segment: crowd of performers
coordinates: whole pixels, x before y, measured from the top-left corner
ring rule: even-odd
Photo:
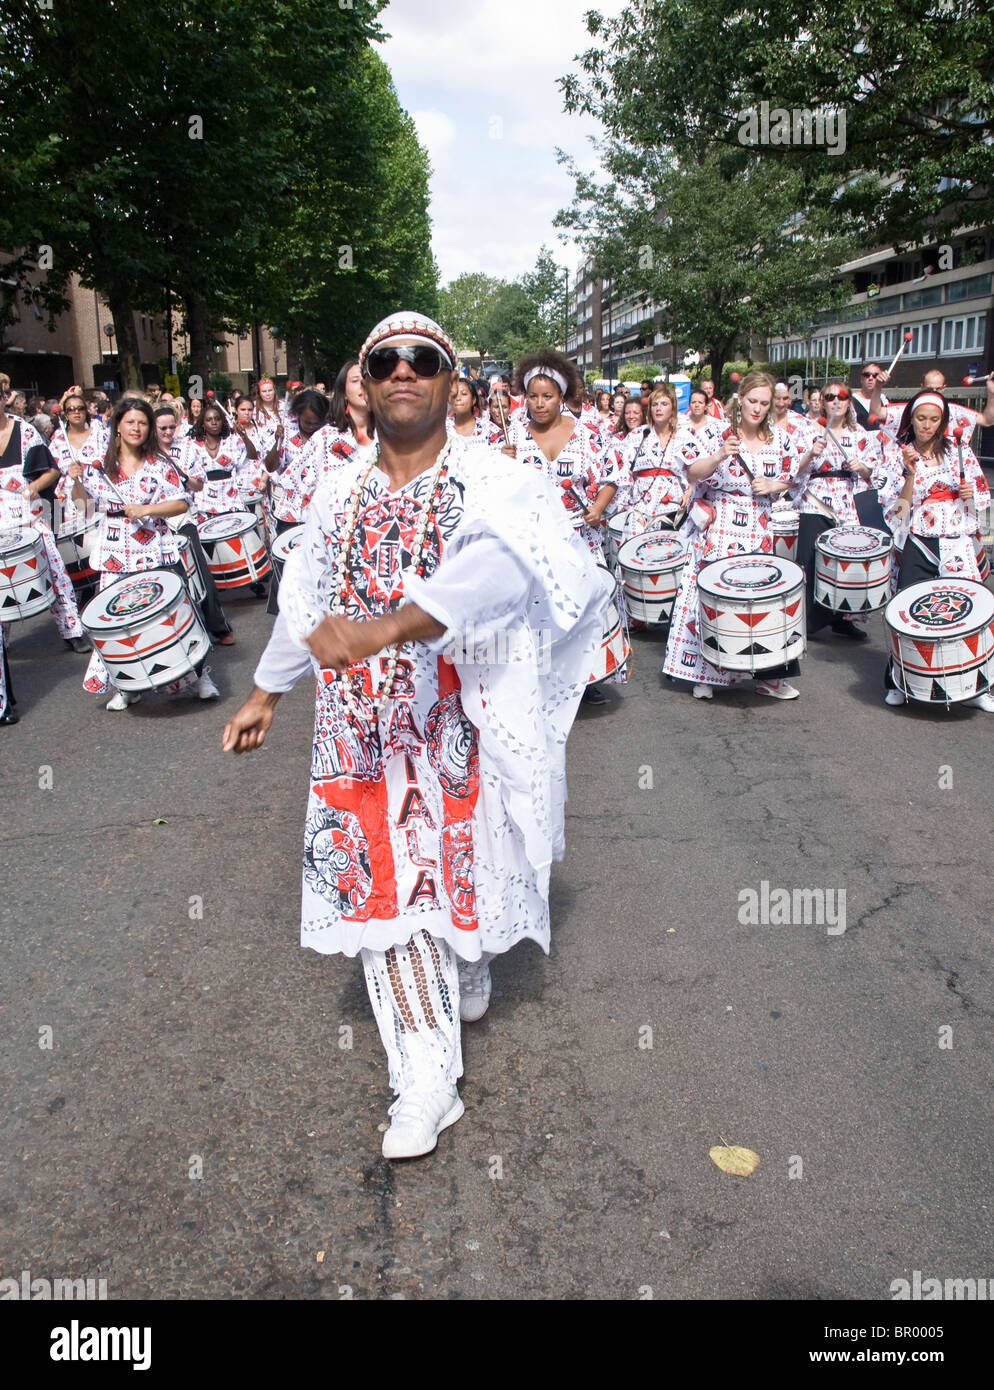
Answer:
[[[978,418],[950,405],[934,380],[898,410],[881,395],[887,375],[872,367],[859,399],[831,382],[795,410],[786,384],[749,372],[724,407],[702,382],[681,414],[672,385],[643,383],[641,398],[587,394],[573,364],[552,350],[523,357],[510,380],[475,381],[457,374],[455,349],[442,328],[420,314],[400,313],[378,324],[332,386],[292,389],[283,400],[265,379],[249,398],[182,402],[126,396],[105,414],[75,386],[65,393],[48,443],[25,418],[0,410],[0,502],[4,527],[30,532],[45,550],[57,599],[50,607],[60,635],[74,651],[87,651],[79,603],[130,575],[171,570],[194,593],[190,564],[199,575],[201,620],[214,643],[234,642],[205,554],[218,519],[258,527],[268,552],[297,527],[281,581],[242,576],[245,591],[269,600],[276,617],[248,699],[224,727],[223,748],[245,754],[263,744],[280,697],[308,673],[316,680],[315,728],[304,842],[301,944],[324,954],[360,955],[396,1098],[382,1148],[389,1159],[424,1155],[463,1113],[461,1023],[479,1020],[490,1006],[492,961],[526,936],[549,950],[549,866],[563,854],[566,739],[581,700],[605,677],[590,670],[619,583],[604,546],[612,522],[621,548],[651,535],[671,538],[684,560],[670,615],[662,670],[704,698],[737,679],[702,652],[697,578],[714,559],[775,554],[773,535],[785,508],[797,513],[796,555],[808,578],[808,629],[865,641],[861,622],[815,602],[810,560],[824,531],[856,523],[892,534],[900,559],[897,588],[940,576],[982,579],[978,516],[990,503],[986,480],[961,432]],[[85,526],[94,532],[88,567],[68,576],[56,540]],[[794,662],[749,678],[762,695],[791,700]],[[173,695],[218,695],[201,660],[169,686]],[[93,650],[83,685],[107,694],[108,670]],[[4,676],[2,718],[13,722],[10,684]],[[134,697],[117,689],[107,708],[125,709]],[[887,703],[906,698],[888,670]],[[981,419],[994,418],[994,377]],[[994,710],[986,691],[968,702]]]

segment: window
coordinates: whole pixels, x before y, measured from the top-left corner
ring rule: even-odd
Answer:
[[[811,349],[813,358],[826,357],[830,351],[830,339],[827,337],[820,337],[812,340]]]
[[[986,296],[991,294],[992,276],[988,274],[954,282],[948,285],[946,298],[948,302],[954,302],[975,297]]]
[[[845,362],[850,363],[860,362],[861,358],[860,347],[861,334],[857,333],[838,335],[836,342],[836,355]]]
[[[943,290],[941,286],[935,288],[909,292],[903,296],[903,311],[908,311],[941,304],[943,300]]]
[[[978,314],[942,320],[942,354],[951,354],[970,353],[982,349],[984,345],[986,314]]]
[[[770,358],[771,362],[779,362],[785,360],[786,350],[783,342],[773,344],[770,353]]]
[[[900,313],[901,304],[900,296],[892,295],[881,298],[877,297],[868,302],[868,317],[877,317]]]
[[[898,331],[896,327],[868,331],[866,335],[866,347],[865,354],[868,360],[879,359],[890,360],[897,350],[897,337]]]
[[[902,324],[902,342],[904,334],[910,332],[912,336],[904,351],[904,355],[909,358],[924,356],[932,356],[936,355],[937,333],[937,320],[924,323],[908,324]]]

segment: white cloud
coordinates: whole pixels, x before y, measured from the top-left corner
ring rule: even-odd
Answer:
[[[579,253],[560,244],[551,220],[572,198],[572,180],[556,159],[555,148],[563,148],[587,169],[593,158],[588,136],[600,133],[595,121],[565,115],[557,80],[573,68],[573,58],[591,44],[583,20],[589,0],[481,0],[472,7],[453,7],[445,0],[394,0],[380,17],[391,38],[380,50],[391,71],[402,103],[411,112],[432,162],[431,213],[434,226],[433,244],[443,284],[462,272],[480,270],[512,279],[531,268],[544,241],[561,261],[575,267]],[[613,15],[623,9],[623,0],[600,0],[597,9]]]

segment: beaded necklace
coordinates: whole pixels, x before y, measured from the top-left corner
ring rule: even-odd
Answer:
[[[379,458],[379,445],[365,472],[350,494],[335,573],[335,589],[331,611],[334,616],[346,617],[346,604],[353,533],[357,522],[362,493]],[[437,505],[442,477],[453,444],[450,438],[439,454],[435,464],[415,534],[411,555],[411,564],[416,576],[421,577],[428,529]],[[402,647],[402,643],[391,649],[386,673],[373,698],[373,714],[367,722],[372,722],[385,708],[389,700]],[[346,708],[353,719],[364,719],[355,696],[354,677],[347,671],[335,674]]]

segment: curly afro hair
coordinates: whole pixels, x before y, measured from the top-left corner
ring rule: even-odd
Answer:
[[[584,382],[576,365],[561,354],[550,349],[525,355],[516,363],[514,371],[514,386],[517,393],[525,392],[524,377],[534,369],[548,368],[558,373],[567,383],[567,390],[564,394],[565,399],[574,399],[583,392]]]

